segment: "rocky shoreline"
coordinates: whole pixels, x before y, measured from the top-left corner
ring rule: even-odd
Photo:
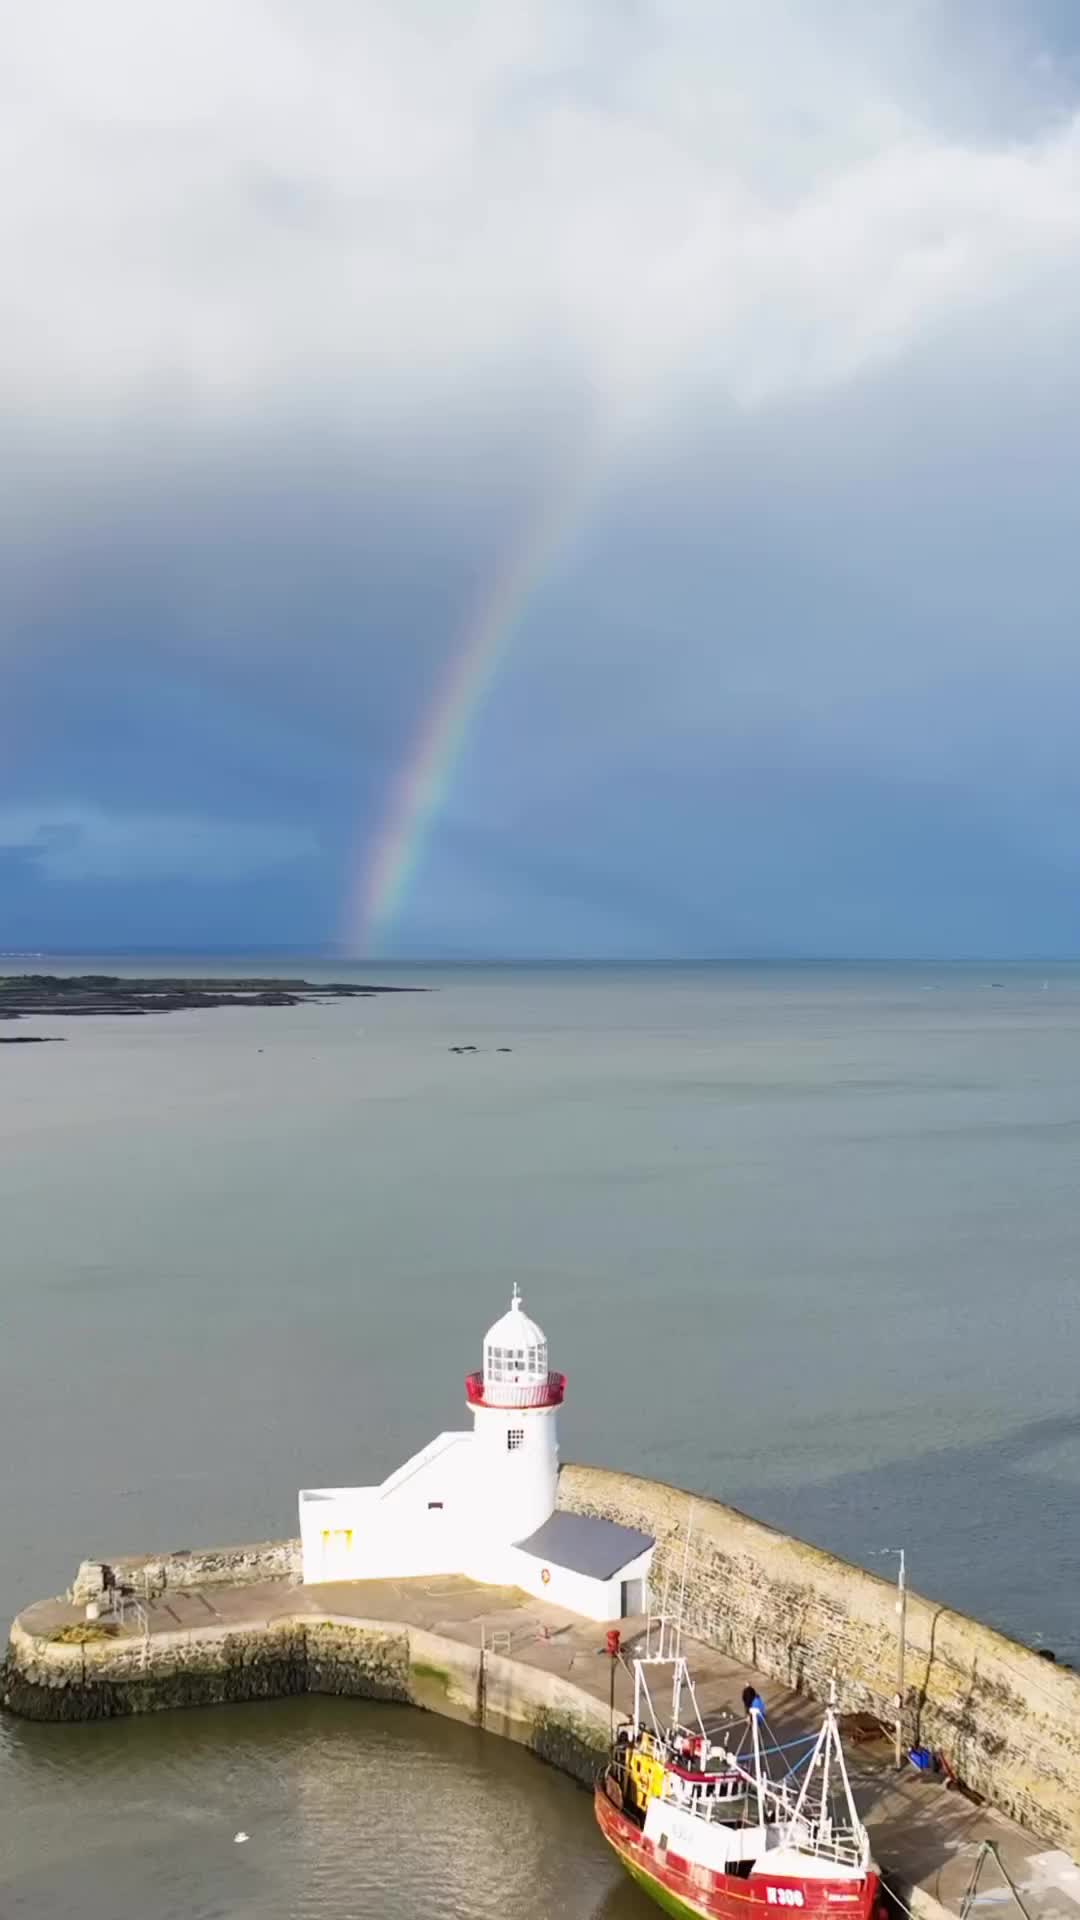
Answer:
[[[206,978],[23,974],[0,976],[0,1021],[16,1021],[26,1016],[85,1017],[112,1015],[132,1016],[223,1007],[286,1007],[426,989],[362,983],[316,983],[296,978]]]

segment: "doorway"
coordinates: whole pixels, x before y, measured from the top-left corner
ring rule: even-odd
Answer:
[[[645,1584],[644,1578],[640,1577],[635,1579],[625,1580],[621,1583],[621,1618],[626,1618],[645,1614],[646,1609]]]

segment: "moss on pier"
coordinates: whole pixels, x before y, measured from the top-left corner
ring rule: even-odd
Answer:
[[[599,1739],[596,1727],[572,1714],[544,1708],[532,1717],[527,1744],[531,1751],[548,1763],[582,1783],[591,1786],[607,1757],[606,1749]]]
[[[75,1622],[60,1628],[49,1637],[54,1644],[75,1645],[86,1645],[114,1638],[119,1630],[115,1623],[100,1621]]]
[[[412,1680],[436,1686],[445,1693],[449,1692],[451,1684],[451,1675],[447,1669],[424,1662],[413,1662],[410,1667],[410,1676]]]

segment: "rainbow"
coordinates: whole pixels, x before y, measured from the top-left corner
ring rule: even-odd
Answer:
[[[573,484],[547,496],[507,551],[475,608],[425,711],[406,758],[391,782],[384,812],[367,845],[349,901],[345,939],[348,949],[369,959],[379,953],[414,880],[436,819],[442,811],[473,727],[529,605],[551,573],[558,555],[579,523],[596,466],[583,457]]]

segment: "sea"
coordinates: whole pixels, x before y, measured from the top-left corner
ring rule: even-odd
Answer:
[[[570,1382],[560,1430],[563,1456],[638,1471],[708,1493],[892,1577],[903,1546],[912,1587],[1065,1659],[1080,1660],[1080,968],[984,964],[352,968],[322,959],[199,958],[0,959],[0,971],[290,974],[410,989],[324,1005],[21,1022],[63,1045],[0,1048],[0,1460],[0,1600],[4,1612],[68,1585],[80,1558],[291,1535],[301,1485],[377,1480],[440,1429],[464,1421],[463,1380],[516,1281]],[[64,1728],[0,1720],[0,1915],[113,1920],[277,1916],[641,1920],[652,1910],[604,1852],[584,1793],[519,1750],[407,1709],[308,1699]]]

